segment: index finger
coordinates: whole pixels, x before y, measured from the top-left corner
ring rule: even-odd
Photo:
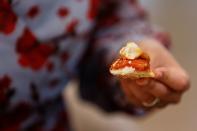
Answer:
[[[157,68],[155,71],[155,79],[159,81],[164,83],[165,84],[170,88],[175,91],[184,91],[188,89],[189,87],[189,78],[185,72],[180,69],[176,68],[170,68],[160,67],[162,68]]]

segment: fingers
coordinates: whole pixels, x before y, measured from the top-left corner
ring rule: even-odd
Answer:
[[[180,92],[176,92],[169,89],[170,88],[165,85],[161,83],[154,80],[152,81],[145,87],[144,88],[147,92],[151,94],[155,97],[160,99],[163,103],[177,103],[179,102],[181,98],[181,94]]]
[[[125,93],[128,97],[130,101],[133,104],[138,107],[143,107],[143,103],[145,102],[147,103],[151,103],[155,98],[154,96],[149,93],[148,93],[141,89],[140,88],[134,81],[128,80],[122,80],[121,83],[123,89]]]
[[[121,80],[121,84],[123,89],[125,93],[128,98],[129,102],[130,102],[136,106],[139,107],[144,107],[143,103],[151,103],[156,99],[154,98],[159,98],[160,102],[156,104],[156,107],[160,107],[160,108],[164,107],[169,104],[175,104],[179,102],[181,98],[182,92],[178,91],[172,90],[172,88],[168,86],[169,84],[168,85],[155,79],[147,79],[147,78],[145,79],[131,80],[127,79]],[[161,73],[160,75],[158,72],[157,77],[159,78],[163,77]]]
[[[157,68],[155,71],[156,78],[155,76],[155,78],[161,82],[164,83],[170,88],[175,91],[182,92],[188,89],[189,87],[189,78],[187,74],[185,72],[178,68],[174,69],[176,68],[168,68],[160,67],[162,68]]]
[[[132,93],[129,88],[130,88],[125,82],[121,81],[122,88],[126,96],[128,103],[128,104],[131,103],[136,106],[139,107],[141,107],[141,103],[140,100],[135,97]]]

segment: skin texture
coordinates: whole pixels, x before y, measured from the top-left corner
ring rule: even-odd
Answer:
[[[152,107],[148,107],[148,110],[149,109],[160,108],[164,107],[170,104],[175,104],[179,102],[183,94],[189,87],[189,77],[185,70],[181,67],[178,63],[165,47],[157,41],[155,40],[150,39],[146,39],[146,40],[141,41],[139,45],[142,50],[150,55],[150,65],[151,69],[155,74],[155,78],[147,78],[135,80],[127,79],[120,79],[121,86],[127,97],[128,102],[137,107],[141,107],[142,108],[147,109],[147,108],[143,106],[142,102],[150,103],[156,98],[157,98],[161,99],[159,103]]]

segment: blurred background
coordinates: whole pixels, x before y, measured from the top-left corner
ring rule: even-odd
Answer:
[[[70,111],[72,115],[72,123],[77,131],[137,131],[139,126],[143,131],[197,131],[197,87],[197,59],[196,61],[197,54],[197,44],[196,40],[197,36],[197,0],[140,0],[141,4],[147,9],[150,15],[150,18],[153,23],[162,27],[171,34],[173,43],[172,52],[175,57],[180,63],[188,72],[191,78],[191,88],[184,96],[180,104],[173,106],[168,107],[155,113],[151,114],[151,116],[139,121],[132,118],[122,113],[110,115],[106,114],[95,107],[94,106],[90,106],[82,101],[71,96],[73,92],[68,87],[68,91],[64,92],[67,94]],[[69,85],[73,87],[77,85]]]

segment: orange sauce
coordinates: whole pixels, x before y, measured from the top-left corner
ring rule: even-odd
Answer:
[[[111,69],[120,69],[126,67],[132,67],[139,71],[145,71],[149,70],[149,60],[141,58],[133,59],[133,60],[125,58],[120,58],[118,59],[112,64]]]

